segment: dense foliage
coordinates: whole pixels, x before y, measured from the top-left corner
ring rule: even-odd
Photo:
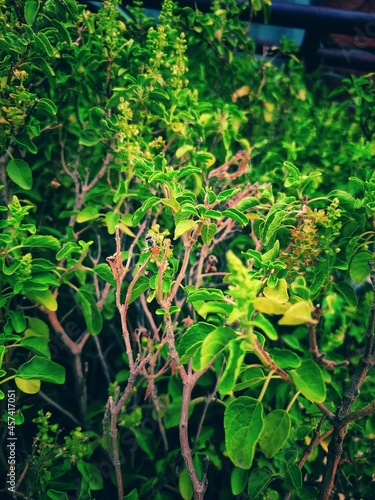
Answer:
[[[74,0],[0,0],[0,163],[2,188],[0,254],[0,376],[3,420],[2,443],[6,444],[11,429],[17,437],[14,485],[5,478],[2,491],[17,492],[17,498],[49,499],[90,498],[162,499],[295,498],[370,498],[372,486],[375,426],[374,351],[375,291],[374,248],[375,178],[372,162],[375,146],[375,94],[373,75],[344,78],[333,90],[326,87],[323,74],[307,75],[288,39],[258,57],[248,32],[252,10],[269,9],[270,1],[254,1],[239,8],[234,0],[214,1],[208,14],[165,1],[158,21],[146,16],[140,2],[120,9],[118,0],[105,0],[96,13]],[[0,461],[7,475],[12,467],[4,445]],[[15,409],[8,403],[15,393]]]

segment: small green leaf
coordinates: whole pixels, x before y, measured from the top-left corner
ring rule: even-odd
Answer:
[[[236,194],[240,192],[240,189],[236,188],[232,188],[223,191],[218,195],[217,200],[221,202],[228,200],[228,199],[233,197]]]
[[[81,223],[93,220],[99,217],[99,213],[97,208],[93,206],[89,206],[87,207],[77,214],[77,218],[76,219],[78,223]]]
[[[311,360],[306,360],[296,369],[289,372],[298,390],[308,399],[314,402],[324,402],[326,395],[326,390],[321,371],[318,365]]]
[[[245,469],[249,469],[252,465],[256,443],[257,443],[262,432],[264,416],[262,403],[252,398],[246,396],[242,396],[230,403],[226,409],[224,415],[225,441],[229,457],[235,466]]]
[[[206,223],[202,226],[201,235],[202,240],[207,246],[211,243],[214,236],[217,230],[217,225],[213,223]]]
[[[132,226],[135,227],[143,218],[146,214],[149,209],[156,205],[160,203],[160,198],[154,196],[150,196],[142,205],[142,206],[135,211],[132,217]]]
[[[226,348],[230,341],[236,337],[235,332],[231,328],[225,327],[218,327],[207,335],[203,342],[201,349],[200,370],[207,366],[221,351]]]
[[[198,223],[193,220],[189,219],[187,220],[183,220],[178,223],[177,224],[175,228],[174,240],[178,239],[180,237],[193,229]]]
[[[261,237],[265,245],[267,245],[281,226],[282,221],[286,214],[285,210],[281,210],[270,212],[266,219],[262,233]]]
[[[101,474],[96,466],[90,463],[85,462],[82,460],[78,460],[77,467],[80,472],[85,479],[87,479],[89,489],[93,491],[97,491],[103,489],[103,478]]]
[[[180,158],[186,154],[188,152],[195,149],[194,146],[186,144],[180,147],[176,150],[175,155],[176,158]]]
[[[116,229],[116,225],[118,224],[120,220],[120,216],[118,213],[110,211],[111,212],[107,212],[105,218],[108,231],[109,234],[114,234]]]
[[[95,300],[92,294],[88,291],[81,288],[81,289],[76,292],[76,297],[78,302],[81,306],[82,310],[88,330],[91,334],[96,335],[100,332],[102,328],[103,322],[102,316]]]
[[[37,44],[39,47],[44,49],[48,56],[53,57],[54,57],[54,50],[49,40],[46,35],[42,32],[41,31],[36,35],[35,36],[35,40]]]
[[[228,208],[222,212],[222,214],[241,224],[243,227],[247,225],[249,221],[248,220],[246,216],[241,212],[238,210],[234,208]]]
[[[13,159],[8,162],[6,169],[7,174],[14,183],[23,189],[28,190],[32,189],[33,181],[32,176],[32,172],[28,164],[24,160],[18,159]]]
[[[65,368],[58,364],[43,357],[35,356],[20,367],[16,374],[17,377],[27,380],[35,379],[37,380],[59,384],[63,384],[65,381]]]
[[[260,447],[262,451],[267,458],[271,458],[283,447],[289,436],[291,425],[291,419],[288,413],[285,410],[277,409],[266,415],[263,429],[259,442]]]
[[[180,211],[180,205],[177,200],[173,197],[169,198],[161,198],[160,201],[162,204],[168,207],[169,207],[176,213]]]
[[[28,336],[28,337],[23,338],[20,344],[23,347],[27,348],[48,359],[52,358],[51,357],[51,353],[48,346],[41,338],[37,337]]]
[[[259,496],[261,492],[265,490],[274,477],[273,473],[267,468],[255,468],[251,473],[249,478],[248,487],[248,492],[249,500],[256,500]]]
[[[353,288],[349,283],[343,282],[339,282],[334,284],[334,286],[338,293],[345,299],[348,304],[349,305],[353,307],[357,307],[358,303],[358,298]]]
[[[180,357],[180,363],[183,364],[187,362],[194,354],[197,350],[202,344],[207,335],[216,328],[212,325],[204,322],[200,322],[191,326],[180,338],[179,342],[177,346],[177,350]]]
[[[52,116],[56,116],[57,112],[57,107],[54,102],[49,99],[45,98],[42,98],[38,100],[37,109],[42,110],[47,113],[48,113]]]
[[[58,307],[57,302],[55,297],[50,290],[44,290],[42,291],[33,291],[27,292],[26,296],[33,301],[45,307],[49,310],[52,311],[56,311]]]
[[[133,302],[145,292],[150,286],[149,279],[145,276],[141,276],[137,281],[133,289],[130,297],[129,304]]]
[[[23,239],[21,243],[23,247],[47,248],[55,250],[60,250],[60,243],[58,239],[52,236],[46,235],[33,235],[24,239]]]
[[[301,360],[299,356],[295,352],[286,349],[275,348],[271,350],[271,357],[276,364],[282,369],[291,368],[296,368],[300,366]]]
[[[76,252],[80,253],[82,249],[79,245],[75,243],[70,241],[56,254],[56,260],[59,261],[65,258],[74,252]]]
[[[20,333],[24,331],[26,328],[26,319],[23,310],[16,310],[18,311],[9,310],[9,312],[8,313],[11,319],[12,325],[16,333]]]
[[[261,330],[269,339],[273,340],[277,340],[278,336],[278,334],[272,323],[261,313],[259,313],[254,320],[250,322],[251,325]]]
[[[116,286],[116,282],[112,272],[108,264],[104,263],[101,263],[94,267],[93,270],[97,275],[105,281],[109,283],[113,286]]]
[[[179,477],[179,492],[183,500],[191,500],[193,496],[193,489],[189,474],[186,468],[184,468],[180,474]]]
[[[287,471],[285,479],[283,485],[286,489],[293,490],[298,490],[302,488],[302,474],[301,470],[296,463],[293,463],[289,464],[288,462],[287,467]]]
[[[218,384],[218,390],[221,397],[231,393],[234,387],[240,371],[241,367],[245,354],[241,347],[241,342],[237,339],[233,339],[229,341],[228,346],[229,356],[225,368],[221,377]]]
[[[241,494],[245,488],[248,476],[248,471],[237,467],[234,467],[231,474],[231,486],[232,494],[236,496]]]
[[[225,297],[222,291],[218,289],[213,288],[209,289],[207,288],[203,288],[192,292],[193,293],[189,293],[188,297],[187,302],[190,303],[201,300],[225,300]]]
[[[349,268],[349,274],[351,279],[356,283],[362,283],[366,279],[367,279],[370,274],[370,270],[369,261],[374,257],[370,252],[366,250],[362,250],[355,254],[350,263]]]
[[[30,137],[26,132],[21,132],[16,135],[12,135],[14,142],[15,142],[22,147],[27,151],[35,155],[38,151],[38,149]],[[25,181],[27,181],[29,177],[27,173],[25,171]],[[32,189],[30,188],[24,188],[22,185],[23,189]]]
[[[24,13],[25,19],[28,25],[32,27],[33,24],[39,8],[39,1],[37,0],[27,0],[24,7]]]

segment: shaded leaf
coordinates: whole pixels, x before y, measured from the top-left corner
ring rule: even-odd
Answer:
[[[32,173],[31,169],[27,163],[23,160],[19,159],[12,159],[7,163],[6,171],[11,180],[17,185],[23,189],[27,190],[31,189],[33,184]]]
[[[263,430],[259,441],[259,445],[262,451],[267,458],[271,458],[283,447],[289,436],[291,425],[291,419],[288,413],[284,410],[280,409],[276,409],[265,416]]]

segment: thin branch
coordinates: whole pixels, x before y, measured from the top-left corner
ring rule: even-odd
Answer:
[[[41,391],[38,391],[37,395],[41,397],[46,401],[52,406],[53,406],[70,419],[78,426],[82,426],[83,424],[75,418],[73,414],[72,414],[66,410],[56,402],[50,398],[40,390]]]

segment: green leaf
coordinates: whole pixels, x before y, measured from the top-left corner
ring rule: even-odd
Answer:
[[[334,286],[338,293],[345,299],[348,304],[349,305],[353,307],[357,307],[358,303],[358,298],[355,292],[350,284],[345,282],[337,282],[339,283],[334,283]]]
[[[26,319],[23,310],[16,310],[18,311],[9,310],[8,314],[11,319],[12,325],[16,333],[20,333],[24,331],[26,328]]]
[[[232,339],[236,338],[236,334],[231,328],[225,327],[218,327],[208,334],[204,340],[201,349],[200,366],[200,370],[207,366],[220,352],[224,350]]]
[[[32,176],[32,172],[28,164],[24,160],[18,159],[13,159],[8,162],[6,169],[7,174],[14,183],[23,189],[28,190],[32,189],[33,181]]]
[[[39,1],[37,0],[27,0],[24,7],[24,13],[25,19],[28,25],[32,26],[35,20],[35,18],[39,8]]]
[[[241,212],[238,210],[234,208],[228,208],[222,212],[222,214],[241,224],[243,227],[247,225],[249,221],[248,220],[246,216]]]
[[[77,467],[80,472],[84,478],[88,479],[88,485],[90,490],[95,491],[101,490],[103,487],[103,479],[102,475],[96,466],[90,463],[88,463],[82,460],[77,460]]]
[[[129,304],[133,302],[145,292],[150,286],[149,279],[145,276],[140,276],[140,277],[135,284],[130,297]]]
[[[202,300],[225,300],[225,297],[222,291],[218,289],[212,288],[211,289],[207,288],[202,288],[190,293],[189,293],[187,301],[189,303]]]
[[[91,206],[87,207],[77,214],[77,218],[76,219],[78,223],[81,223],[93,220],[99,217],[99,213],[97,207]]]
[[[284,482],[283,485],[286,489],[294,490],[298,490],[302,488],[302,474],[301,470],[296,463],[293,463],[289,464],[288,462],[287,466],[286,477]]]
[[[254,320],[250,322],[251,325],[261,330],[269,339],[273,340],[277,340],[278,336],[278,334],[272,323],[261,313],[259,313]]]
[[[39,33],[35,35],[35,41],[37,45],[40,48],[44,49],[48,56],[53,57],[54,57],[54,50],[49,40],[46,35],[42,32],[40,31]]]
[[[231,393],[234,387],[240,371],[241,367],[245,354],[241,346],[241,342],[237,339],[231,339],[228,344],[229,356],[224,370],[222,375],[219,380],[218,386],[218,390],[221,397]]]
[[[267,458],[271,458],[283,447],[289,436],[291,425],[291,419],[288,413],[284,410],[280,409],[276,409],[265,416],[263,430],[259,441],[259,445],[262,451]]]
[[[94,267],[93,270],[97,275],[105,281],[109,283],[113,286],[116,286],[116,282],[112,272],[108,264],[104,263],[101,263]]]
[[[107,212],[105,218],[108,231],[109,234],[114,234],[116,229],[116,225],[120,222],[120,217],[119,213],[114,212],[110,211],[111,212]]]
[[[370,269],[369,262],[373,257],[372,253],[366,250],[362,250],[355,254],[350,263],[349,268],[349,273],[350,277],[354,282],[358,284],[362,283],[366,279],[367,279],[370,274]]]
[[[88,330],[91,334],[96,335],[100,332],[102,328],[103,322],[102,316],[94,298],[92,294],[86,290],[81,289],[76,292],[76,298],[78,302],[81,306],[82,310]]]
[[[160,203],[160,198],[154,196],[150,196],[142,205],[142,206],[135,211],[132,217],[132,225],[133,227],[137,225],[143,218],[146,214],[149,209],[156,205]]]
[[[241,191],[240,189],[236,188],[232,188],[223,191],[218,195],[217,200],[221,202],[228,200],[228,199],[233,197],[233,196]]]
[[[265,490],[274,477],[273,473],[267,468],[255,468],[250,475],[248,485],[248,492],[249,500],[254,500],[259,497],[260,493]]]
[[[203,301],[197,301],[193,303],[193,307],[197,310],[198,314],[205,318],[206,318],[209,313],[213,313],[220,314],[225,316],[229,316],[233,309],[233,305],[228,303],[213,301],[204,302]],[[200,302],[203,302],[201,306],[196,307]]]
[[[326,395],[326,390],[321,371],[318,365],[311,360],[306,360],[296,369],[289,372],[298,390],[308,399],[314,402],[324,402]]]
[[[60,243],[58,239],[52,236],[46,235],[47,236],[41,235],[33,235],[24,239],[23,239],[21,243],[23,247],[47,248],[55,250],[60,250]]]
[[[180,237],[190,231],[197,225],[197,221],[196,221],[190,219],[186,220],[183,220],[177,223],[176,228],[175,226],[174,240],[178,239]]]
[[[34,379],[46,382],[49,382],[59,384],[65,384],[65,368],[58,364],[43,357],[35,356],[20,367],[16,374],[17,377],[27,380]]]
[[[180,474],[179,477],[179,492],[183,500],[191,500],[193,496],[193,489],[191,481],[189,475],[188,471],[185,467]]]
[[[37,154],[38,150],[36,146],[33,142],[28,134],[24,132],[21,132],[16,135],[13,136],[13,140],[27,151],[33,154]],[[28,179],[27,173],[25,171],[25,179]],[[30,188],[24,188],[22,185],[23,189],[32,189]]]
[[[57,112],[57,107],[54,102],[49,99],[45,98],[42,98],[38,100],[37,108],[38,110],[42,110],[47,113],[48,113],[52,116],[56,116]]]
[[[82,249],[79,245],[71,241],[69,241],[56,255],[56,260],[59,261],[65,258],[71,254],[71,253],[76,252],[81,253]]]
[[[33,291],[27,292],[26,296],[33,301],[45,307],[49,310],[52,311],[56,311],[58,307],[58,305],[55,297],[50,290],[45,290],[43,291]]]
[[[288,290],[288,286],[286,280],[283,278],[277,280],[276,286],[272,287],[268,286],[264,288],[263,293],[265,297],[273,299],[281,303],[286,303],[289,299]]]
[[[231,486],[232,494],[236,496],[241,494],[245,488],[248,476],[248,471],[237,467],[234,467],[231,473]]]
[[[265,221],[264,226],[261,237],[264,243],[264,245],[268,245],[270,241],[281,226],[281,223],[284,218],[286,214],[285,210],[276,211],[270,212]]]
[[[241,211],[242,212],[260,204],[260,202],[257,198],[253,197],[246,197],[239,201],[239,202],[236,206],[237,210]]]
[[[318,321],[312,318],[312,312],[310,303],[306,301],[301,301],[294,304],[292,304],[284,314],[284,316],[277,322],[281,325],[298,325],[308,323],[317,325]]]
[[[217,225],[213,223],[206,223],[202,226],[201,235],[202,240],[207,246],[211,243],[214,236],[217,230]]]
[[[204,322],[200,322],[191,326],[180,338],[179,342],[177,346],[177,350],[180,357],[180,363],[183,364],[187,362],[194,354],[201,345],[208,334],[216,328],[212,325]]]
[[[160,201],[162,204],[166,206],[171,208],[175,213],[180,211],[180,205],[177,200],[173,197],[169,198],[161,198]]]
[[[300,366],[301,360],[299,356],[295,352],[286,349],[275,348],[271,350],[271,357],[276,364],[282,369],[291,368],[296,368]]]
[[[180,158],[186,154],[187,152],[195,149],[195,147],[191,145],[185,144],[177,149],[175,153],[175,157],[178,158]]]
[[[134,488],[130,493],[125,496],[124,495],[124,500],[139,500],[139,497],[138,492],[136,488]]]
[[[23,338],[20,344],[23,347],[27,348],[48,359],[52,358],[51,357],[51,353],[48,346],[41,338],[37,337],[29,336],[31,337],[27,337]]]
[[[231,402],[226,409],[224,415],[225,441],[229,457],[235,466],[245,469],[249,469],[252,465],[256,443],[257,443],[262,432],[264,416],[262,403],[252,398],[246,396],[242,396]]]

